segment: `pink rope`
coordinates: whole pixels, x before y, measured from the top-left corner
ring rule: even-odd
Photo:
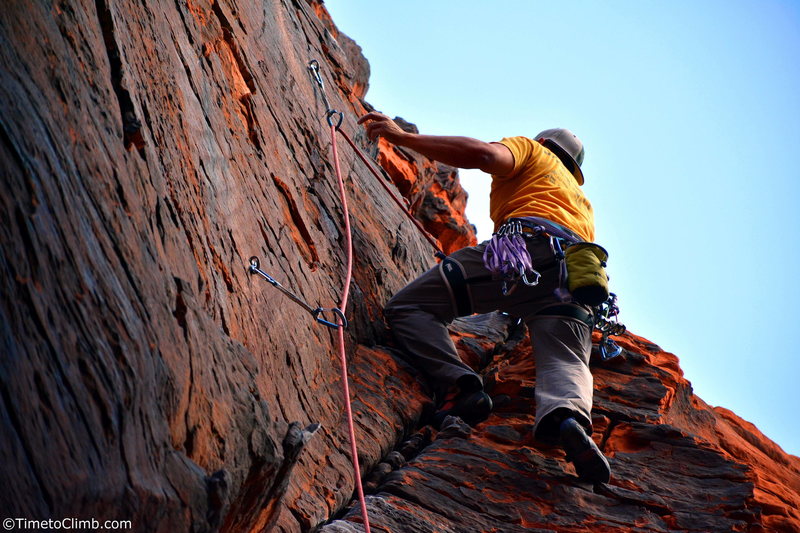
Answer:
[[[347,417],[352,460],[356,488],[360,503],[361,511],[366,533],[370,533],[370,527],[368,514],[362,486],[354,424],[350,399],[344,332],[344,325],[341,318],[337,314],[338,328],[338,343],[341,366],[341,378],[345,408]],[[331,123],[332,148],[335,172],[337,177],[343,210],[346,242],[346,274],[339,305],[340,310],[345,314],[352,275],[353,252],[352,247],[352,237],[346,193],[339,162],[336,138],[336,126]]]
[[[352,140],[344,131],[340,130],[339,131],[357,155],[365,164],[381,185],[388,193],[392,199],[401,209],[421,233],[426,240],[430,243],[441,257],[446,256],[437,242],[411,213],[385,182],[383,178]]]

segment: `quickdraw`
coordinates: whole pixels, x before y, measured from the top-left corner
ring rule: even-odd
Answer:
[[[484,250],[483,259],[484,265],[492,274],[493,278],[503,280],[502,291],[503,295],[509,295],[520,280],[527,286],[537,286],[541,278],[541,274],[533,268],[532,260],[523,236],[523,224],[519,221],[513,220],[505,223],[495,232]]]
[[[293,301],[298,304],[311,314],[314,319],[319,323],[333,329],[341,327],[347,328],[348,324],[347,320],[343,312],[338,307],[327,309],[320,307],[315,308],[311,306],[294,293],[282,285],[270,275],[260,269],[260,263],[258,257],[254,256],[249,259],[249,266],[248,270],[250,274],[257,274],[261,276],[273,286],[279,290]],[[330,312],[336,315],[339,319],[340,323],[331,322],[325,318],[325,312]]]
[[[601,333],[601,340],[599,344],[599,348],[601,359],[605,361],[612,359],[622,354],[623,349],[608,337],[611,335],[622,335],[626,330],[626,326],[618,322],[619,308],[617,304],[617,294],[611,293],[608,300],[594,309],[595,323],[594,327]]]

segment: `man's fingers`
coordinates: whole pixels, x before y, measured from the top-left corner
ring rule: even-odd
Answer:
[[[372,122],[366,126],[366,131],[367,135],[371,140],[375,140],[375,139],[379,134],[382,128],[382,124],[379,122]]]
[[[396,128],[396,126],[392,119],[381,113],[373,111],[366,114],[358,119],[358,124],[362,124],[366,123],[365,128],[367,136],[370,140],[374,141],[380,136],[385,136],[391,133],[393,127]]]
[[[390,118],[378,112],[373,111],[366,114],[361,117],[356,123],[361,124],[369,120],[374,120],[378,121],[383,120],[387,120]]]

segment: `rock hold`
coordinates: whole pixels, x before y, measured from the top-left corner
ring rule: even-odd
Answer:
[[[219,470],[206,478],[208,493],[208,511],[207,520],[212,529],[216,529],[221,525],[221,521],[227,511],[229,504],[229,492],[230,474],[225,470]]]
[[[463,421],[461,418],[454,416],[446,416],[442,422],[438,433],[436,439],[441,439],[460,438],[464,439],[469,437],[472,432],[471,426]]]

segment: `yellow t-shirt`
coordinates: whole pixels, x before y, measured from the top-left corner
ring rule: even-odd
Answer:
[[[490,196],[490,215],[495,224],[495,232],[507,218],[531,216],[542,217],[562,225],[576,233],[586,240],[592,242],[595,234],[593,209],[574,177],[554,154],[537,141],[524,137],[511,137],[503,139],[499,142],[509,148],[514,156],[514,168],[510,174],[503,176],[493,175]]]

